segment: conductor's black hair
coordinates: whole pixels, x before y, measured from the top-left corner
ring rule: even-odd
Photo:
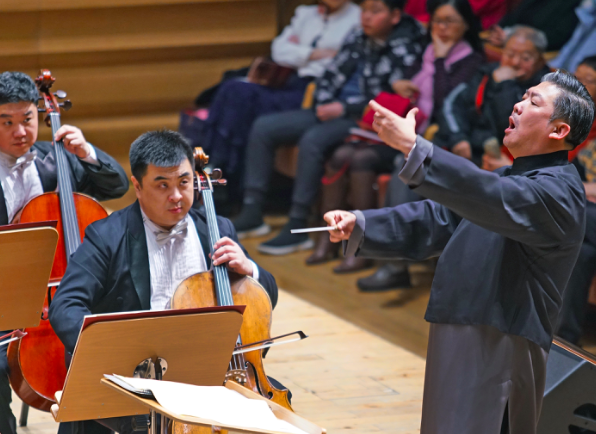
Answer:
[[[554,108],[550,121],[553,121],[558,119],[562,120],[570,126],[570,131],[566,139],[566,143],[575,148],[583,142],[587,137],[594,121],[595,111],[595,104],[585,86],[573,75],[563,70],[558,70],[542,77],[542,82],[548,82],[554,84],[560,91],[553,104]]]
[[[186,158],[194,169],[193,151],[187,140],[178,132],[167,130],[160,130],[147,132],[138,137],[132,144],[130,149],[129,156],[132,174],[140,184],[145,175],[149,164],[159,167],[171,167],[180,165]]]
[[[11,103],[28,102],[36,104],[39,98],[39,92],[33,80],[28,75],[21,72],[14,72],[8,71],[0,74],[0,105]]]

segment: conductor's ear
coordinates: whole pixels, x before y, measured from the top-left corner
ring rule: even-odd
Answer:
[[[560,140],[565,140],[570,132],[570,125],[561,120],[556,120],[551,123],[552,130],[549,134],[549,139]]]

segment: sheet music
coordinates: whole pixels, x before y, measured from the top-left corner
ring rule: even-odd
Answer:
[[[167,410],[177,414],[196,417],[213,421],[217,424],[248,428],[253,428],[293,434],[307,434],[306,432],[276,417],[268,406],[266,401],[249,399],[223,386],[198,386],[173,382],[115,376],[139,390],[151,390],[158,403]]]

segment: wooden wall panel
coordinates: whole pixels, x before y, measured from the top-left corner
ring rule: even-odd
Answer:
[[[118,158],[125,158],[131,140],[146,129],[175,128],[179,110],[189,106],[200,91],[218,82],[224,71],[249,65],[254,57],[268,54],[271,41],[277,33],[278,15],[277,0],[0,0],[0,63],[2,70],[20,70],[35,76],[40,68],[50,69],[57,80],[56,89],[66,90],[74,108],[62,120],[89,129],[88,140],[110,143],[109,150]]]

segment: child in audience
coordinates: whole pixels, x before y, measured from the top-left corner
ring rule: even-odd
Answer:
[[[227,176],[237,180],[236,184],[241,183],[245,149],[250,129],[255,119],[262,114],[298,109],[301,105],[306,87],[313,79],[321,76],[336,54],[347,34],[360,24],[360,8],[348,0],[321,0],[319,5],[299,5],[291,22],[273,42],[271,48],[271,56],[276,63],[296,69],[296,73],[290,76],[285,85],[280,88],[268,87],[242,80],[228,80],[221,84],[213,99],[206,122],[202,143],[214,166],[222,168]]]
[[[418,61],[422,52],[425,29],[411,17],[402,13],[404,0],[365,0],[362,4],[362,29],[350,33],[338,54],[317,83],[314,108],[262,116],[256,121],[251,132],[247,153],[245,182],[246,190],[242,212],[234,222],[239,237],[262,235],[269,232],[269,227],[263,222],[262,207],[273,167],[275,150],[280,146],[297,144],[300,150],[289,221],[275,238],[260,245],[258,251],[271,254],[285,254],[312,247],[313,243],[306,234],[296,235],[290,233],[291,229],[305,227],[311,206],[316,199],[326,157],[347,137],[350,128],[355,126],[369,100],[383,91],[390,91],[392,83],[404,77],[405,71]]]
[[[467,0],[435,0],[428,3],[431,18],[430,41],[423,55],[422,61],[409,71],[408,77],[414,72],[412,80],[398,80],[392,84],[393,90],[403,97],[415,100],[417,105],[427,118],[434,120],[435,113],[440,111],[445,96],[457,85],[468,81],[477,71],[483,60],[483,48],[479,37],[480,25]],[[327,164],[326,175],[323,179],[323,197],[322,212],[345,208],[346,195],[349,189],[350,205],[355,209],[369,209],[376,207],[377,197],[374,187],[377,176],[381,173],[390,173],[393,169],[393,162],[399,151],[382,144],[377,145],[351,144],[340,146]],[[338,244],[329,242],[329,236],[319,237],[316,249],[306,261],[309,265],[319,263],[337,256]],[[371,259],[348,256],[333,270],[338,273],[357,271],[371,265]],[[423,132],[427,122],[420,122]]]

